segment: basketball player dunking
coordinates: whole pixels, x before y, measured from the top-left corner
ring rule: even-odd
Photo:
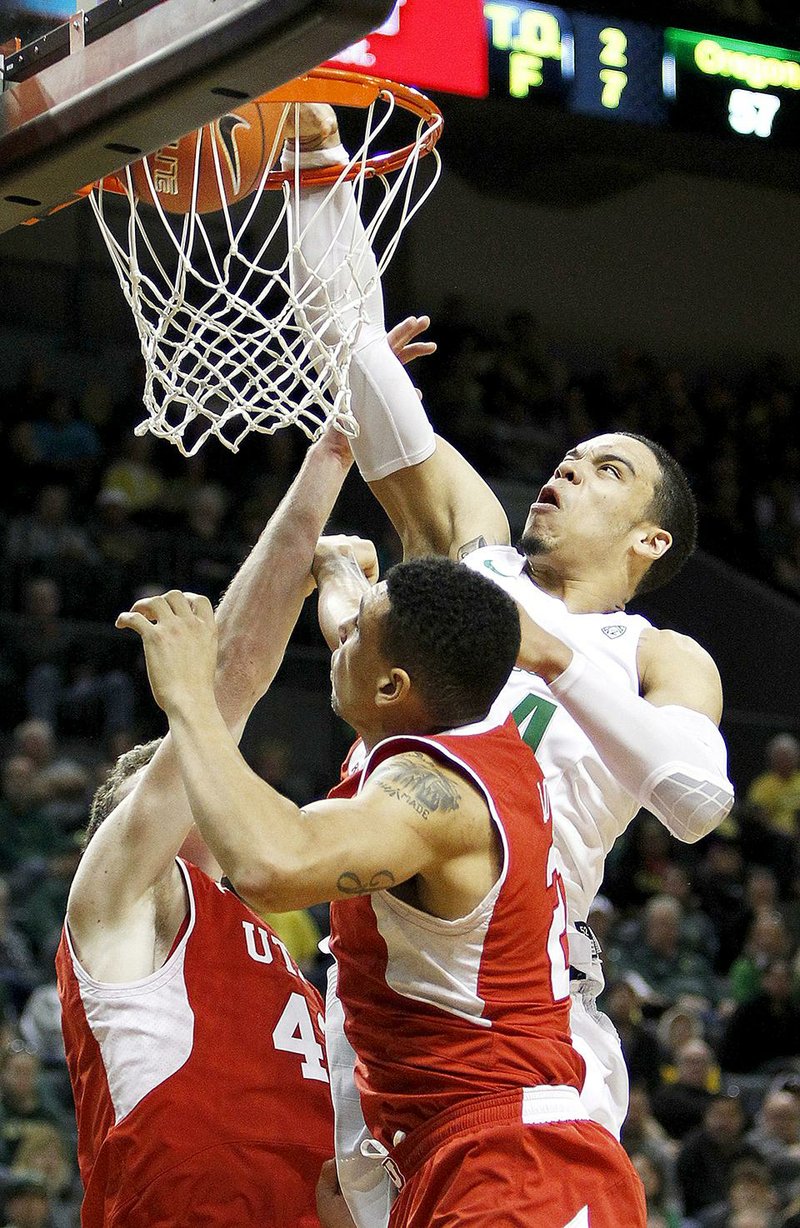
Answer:
[[[374,274],[378,288],[367,300],[371,314],[351,366],[354,406],[361,430],[352,447],[360,469],[400,533],[406,557],[436,552],[458,558],[511,593],[524,615],[521,656],[493,710],[495,717],[512,714],[541,764],[553,802],[554,840],[563,860],[568,906],[574,1043],[587,1062],[583,1100],[593,1118],[618,1135],[627,1109],[627,1077],[618,1038],[609,1021],[597,1011],[595,1000],[603,984],[599,952],[585,921],[601,882],[605,857],[641,806],[648,808],[679,840],[693,843],[715,828],[733,805],[725,746],[717,728],[722,708],[720,677],[710,656],[690,638],[656,628],[624,609],[633,596],[667,582],[680,568],[696,544],[696,506],[679,465],[658,445],[642,437],[617,433],[586,440],[570,450],[532,504],[519,549],[510,547],[508,520],[494,493],[462,456],[433,432],[414,388],[386,345],[380,289],[366,239],[354,244],[362,281]],[[359,231],[360,223],[351,190],[345,184],[332,197],[310,191],[300,202],[308,269],[335,233]],[[334,1082],[340,1179],[344,1188],[367,1194],[370,1179],[362,1169],[357,1102],[343,1072]],[[342,161],[334,117],[329,111],[326,135],[315,158],[306,152],[305,164]],[[425,318],[407,320],[405,340],[411,342],[428,324]],[[359,1222],[376,1224],[368,1199]],[[336,1043],[330,1011],[329,1048]],[[344,282],[336,287],[340,299],[349,289]],[[346,1045],[336,1070],[346,1066]]]

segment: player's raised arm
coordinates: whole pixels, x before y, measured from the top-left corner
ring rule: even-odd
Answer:
[[[343,184],[334,192],[315,188],[300,194],[297,223],[302,249],[294,255],[290,271],[295,282],[305,283],[316,275],[339,304],[356,295],[358,287],[370,287],[365,299],[367,318],[354,349],[350,373],[353,409],[361,431],[352,444],[358,467],[387,512],[401,538],[406,558],[434,552],[456,558],[479,545],[506,544],[510,538],[507,517],[490,487],[456,450],[435,435],[416,391],[396,354],[409,361],[413,356],[413,327],[404,343],[402,324],[394,333],[395,353],[386,335],[380,279],[350,184]],[[347,156],[328,128],[325,148],[303,152],[304,165],[339,163]],[[323,294],[317,311],[328,342],[337,326],[326,311]],[[283,164],[291,166],[292,152],[287,148]]]
[[[111,787],[99,798],[98,823],[73,881],[67,917],[80,959],[96,979],[128,979],[151,972],[153,927],[174,931],[185,905],[173,859],[193,824],[170,735],[166,736],[147,762],[147,750],[139,758],[146,765],[125,780],[112,778]],[[352,461],[346,444],[336,435],[327,435],[310,449],[298,476],[219,605],[219,658],[213,681],[223,721],[237,742],[250,712],[275,675],[304,598],[313,586],[310,566],[321,530]]]

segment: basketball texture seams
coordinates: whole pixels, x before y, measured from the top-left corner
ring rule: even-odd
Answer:
[[[230,205],[242,200],[255,190],[264,171],[278,159],[281,148],[278,132],[285,112],[284,104],[252,102],[226,113],[213,123],[166,146],[130,168],[133,185],[138,200],[149,205],[155,204],[154,193],[163,209],[168,213],[187,214],[192,206],[195,170],[197,164],[197,186],[196,209],[199,214],[220,211],[224,198]],[[196,152],[200,141],[199,164]]]

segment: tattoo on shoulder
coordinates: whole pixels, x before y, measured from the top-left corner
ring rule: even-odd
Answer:
[[[419,752],[410,752],[390,761],[380,773],[380,777],[376,782],[385,793],[408,804],[417,814],[426,819],[435,811],[449,812],[459,809],[461,794],[455,782],[434,766],[426,756]]]
[[[373,874],[369,882],[365,883],[361,880],[360,876],[354,872],[343,872],[337,881],[337,889],[342,895],[351,896],[366,894],[380,890],[386,890],[395,885],[395,877],[387,868]]]
[[[480,536],[461,546],[458,550],[458,558],[460,562],[470,554],[479,549],[485,548],[488,544],[484,536]]]

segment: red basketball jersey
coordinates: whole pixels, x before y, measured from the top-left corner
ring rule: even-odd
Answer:
[[[334,788],[331,797],[354,796],[378,764],[405,751],[420,750],[459,769],[484,795],[502,844],[502,869],[496,885],[468,916],[454,921],[441,920],[408,905],[387,891],[332,904],[331,949],[338,963],[338,993],[344,1008],[346,1034],[357,1056],[356,1079],[366,1122],[377,1141],[390,1148],[398,1131],[405,1133],[468,1098],[547,1084],[582,1087],[584,1063],[571,1044],[565,897],[553,847],[549,803],[539,767],[510,719],[500,726],[481,725],[430,738],[391,738],[377,745],[362,767]]]
[[[90,978],[77,959],[65,926],[56,960],[67,1060],[76,1103],[80,1168],[85,1190],[82,1218],[84,1228],[137,1228],[202,1224],[212,1228],[276,1228],[317,1224],[313,1193],[322,1162],[333,1154],[332,1115],[323,1044],[322,1003],[275,934],[238,897],[193,866],[178,860],[190,904],[186,928],[164,966],[145,979],[125,984],[101,984]]]

